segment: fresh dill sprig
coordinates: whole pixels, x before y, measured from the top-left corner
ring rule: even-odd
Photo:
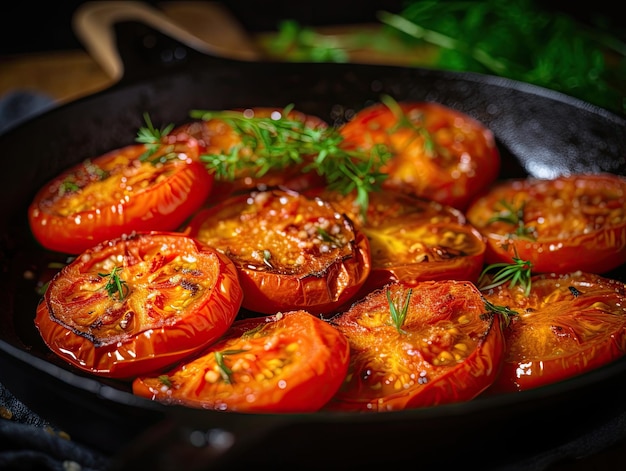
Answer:
[[[168,375],[164,374],[163,375],[159,375],[158,378],[159,382],[168,387],[169,388],[171,388],[173,384],[172,384],[171,380]]]
[[[513,257],[513,263],[496,263],[486,266],[479,277],[478,282],[479,289],[482,291],[497,287],[507,282],[510,282],[510,288],[519,285],[523,288],[525,296],[529,296],[531,288],[532,270],[533,266],[531,262],[523,260],[517,257]],[[497,270],[488,284],[485,284],[487,273],[493,270]]]
[[[238,349],[236,350],[232,350],[218,351],[214,352],[214,356],[221,376],[225,383],[230,384],[232,383],[232,370],[225,364],[224,360],[224,356],[238,354],[247,351],[242,349]]]
[[[391,297],[391,293],[390,289],[386,289],[386,295],[391,315],[394,325],[399,333],[405,333],[402,327],[405,321],[408,310],[410,299],[412,295],[412,288],[406,289],[406,295],[403,302],[402,299],[398,299],[398,305]]]
[[[79,190],[80,190],[80,186],[78,185],[74,182],[69,180],[64,180],[61,184],[58,191],[59,195],[63,195],[69,193],[75,192]]]
[[[381,102],[387,106],[395,117],[395,124],[392,128],[388,130],[388,134],[393,134],[399,129],[410,129],[417,135],[421,136],[424,141],[423,147],[427,156],[432,157],[438,155],[444,155],[449,154],[449,150],[437,145],[436,141],[430,132],[426,128],[421,120],[417,121],[413,121],[409,118],[395,99],[388,95],[381,95]]]
[[[99,273],[98,275],[103,278],[108,278],[104,288],[107,292],[110,298],[115,299],[116,294],[119,301],[123,301],[128,294],[129,290],[128,286],[126,282],[120,278],[119,274],[122,270],[122,267],[117,267],[116,265],[110,273]]]
[[[288,117],[292,104],[283,110],[280,118],[264,117],[245,117],[242,113],[233,111],[211,111],[195,110],[190,113],[192,118],[207,120],[217,119],[225,123],[239,135],[241,142],[223,154],[205,154],[200,157],[210,171],[214,171],[217,177],[232,180],[240,172],[247,169],[255,177],[261,177],[271,170],[280,170],[292,165],[305,164],[302,172],[315,172],[326,179],[329,188],[345,194],[356,191],[356,203],[365,210],[369,202],[369,193],[378,190],[387,175],[379,171],[380,167],[392,156],[386,146],[378,145],[366,152],[358,149],[353,150],[342,147],[343,137],[336,127],[309,127],[302,121]]]
[[[503,222],[515,226],[515,231],[512,233],[518,238],[532,240],[536,240],[535,229],[525,225],[524,215],[525,207],[525,202],[522,202],[517,208],[513,206],[513,204],[503,200],[499,201],[499,203],[504,209],[498,212],[487,221],[487,225],[496,222]]]
[[[494,304],[489,301],[483,297],[483,301],[488,312],[502,315],[504,319],[507,326],[509,325],[512,317],[517,316],[520,314],[518,312],[513,310],[508,307]]]
[[[164,148],[163,138],[169,134],[175,126],[171,122],[170,124],[161,129],[155,128],[148,113],[147,112],[143,115],[146,126],[139,128],[135,141],[146,145],[146,150],[140,157],[139,161],[148,161],[155,163],[168,159],[173,155],[169,152],[164,152],[159,158],[152,160],[149,159],[163,148]]]
[[[319,239],[336,247],[342,247],[343,245],[341,241],[337,236],[331,235],[328,231],[321,227],[317,227],[317,234]]]

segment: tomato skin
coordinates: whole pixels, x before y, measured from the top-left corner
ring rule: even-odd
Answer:
[[[531,389],[561,381],[602,366],[623,356],[626,352],[626,285],[622,282],[583,272],[576,272],[569,274],[546,274],[533,276],[530,295],[526,297],[521,286],[502,285],[484,294],[491,303],[506,306],[517,312],[505,332],[507,347],[501,373],[488,392],[493,393],[520,391]]]
[[[375,291],[344,313],[330,320],[348,338],[351,358],[345,382],[326,408],[332,410],[372,411],[377,412],[432,406],[469,400],[479,395],[491,385],[499,372],[505,348],[501,316],[497,314],[485,315],[487,311],[481,294],[472,283],[452,280],[421,282],[414,286],[405,320],[399,333],[392,319],[386,293],[388,288],[394,304],[402,306],[407,295],[408,286],[400,283],[392,283],[382,290]]]
[[[318,411],[334,394],[344,379],[349,359],[349,346],[347,340],[340,332],[323,320],[304,311],[293,311],[270,316],[237,320],[219,341],[198,356],[166,373],[170,385],[166,387],[160,377],[139,377],[133,381],[133,394],[170,404],[181,404],[189,407],[242,412],[301,413]],[[225,381],[216,360],[215,352],[223,352],[223,362],[232,372],[231,382]]]
[[[164,233],[152,232],[134,234],[102,243],[86,251],[65,267],[52,279],[37,309],[35,323],[44,341],[55,354],[79,369],[100,376],[125,379],[165,367],[193,353],[211,343],[227,330],[237,315],[243,295],[234,266],[230,260],[218,252],[180,233]],[[111,273],[114,266],[122,266],[121,276],[128,288],[128,295],[122,302],[108,295],[103,274]]]
[[[473,202],[466,212],[468,219],[487,239],[486,263],[512,263],[514,257],[532,262],[534,273],[569,273],[577,270],[600,274],[605,273],[626,263],[626,178],[611,174],[580,174],[546,179],[518,179],[501,182]],[[505,201],[517,208],[523,205],[523,225],[536,230],[534,240],[512,236],[517,226],[504,222],[489,222],[502,208],[500,201]]]
[[[472,199],[497,179],[501,164],[500,154],[492,132],[478,121],[461,112],[437,103],[421,102],[401,102],[397,104],[405,117],[410,120],[413,126],[402,123],[397,114],[383,103],[377,103],[361,110],[340,129],[347,147],[367,150],[376,144],[385,144],[394,156],[380,170],[389,176],[383,182],[383,188],[397,190],[423,197],[464,210]],[[432,151],[422,132],[424,128],[431,138],[430,142],[434,144]]]
[[[367,212],[363,215],[356,203],[356,193],[343,194],[329,189],[315,189],[308,193],[329,202],[350,217],[369,239],[372,256],[372,266],[370,274],[361,291],[361,297],[392,282],[400,281],[411,285],[420,281],[453,279],[477,282],[483,267],[486,245],[482,235],[467,222],[463,213],[456,209],[433,201],[394,191],[375,192],[370,194]]]
[[[213,177],[197,159],[197,146],[192,140],[174,147],[163,148],[162,152],[169,151],[176,153],[177,157],[157,165],[138,160],[147,149],[143,144],[132,145],[117,149],[90,160],[82,162],[66,170],[42,187],[35,196],[28,210],[30,228],[36,240],[47,249],[70,254],[78,254],[103,241],[136,231],[174,231],[204,202],[212,187]],[[78,189],[63,191],[67,182],[72,182]]]
[[[365,234],[355,228],[351,221],[324,201],[283,189],[263,190],[234,196],[196,214],[187,228],[189,235],[221,251],[233,260],[238,269],[240,282],[244,292],[243,308],[264,314],[303,309],[315,314],[328,313],[350,301],[362,286],[370,273],[371,261],[369,242]],[[328,242],[319,231],[327,231],[332,235]]]

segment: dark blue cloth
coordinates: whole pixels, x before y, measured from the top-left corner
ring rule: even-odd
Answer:
[[[54,100],[48,96],[44,94],[27,91],[16,90],[0,97],[0,134],[45,111],[54,105]]]
[[[4,470],[97,471],[102,471],[108,468],[110,463],[109,458],[76,442],[69,437],[65,433],[30,410],[16,398],[0,382],[0,469]]]

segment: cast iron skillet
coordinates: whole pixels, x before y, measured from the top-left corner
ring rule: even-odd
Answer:
[[[609,172],[626,175],[626,120],[621,116],[552,91],[496,77],[412,68],[350,64],[267,63],[221,58],[198,51],[143,22],[123,20],[114,25],[124,73],[113,87],[44,113],[0,135],[4,169],[0,176],[4,204],[1,209],[0,356],[0,380],[25,404],[68,432],[74,439],[115,457],[117,469],[133,469],[138,463],[156,470],[182,469],[224,469],[253,464],[303,469],[400,464],[454,466],[469,461],[486,469],[519,462],[567,442],[605,423],[609,418],[626,412],[626,358],[573,379],[528,392],[479,398],[466,403],[379,414],[329,413],[274,415],[228,413],[164,406],[132,396],[128,384],[95,378],[75,371],[52,355],[40,339],[33,322],[38,297],[34,280],[58,255],[41,249],[30,236],[25,211],[36,190],[61,170],[81,160],[133,142],[146,111],[156,126],[186,122],[190,110],[294,104],[299,110],[320,116],[335,125],[344,122],[352,112],[378,100],[383,92],[398,100],[434,100],[469,114],[493,130],[504,161],[501,178],[530,175],[544,178],[570,172]],[[606,276],[626,280],[624,265]]]

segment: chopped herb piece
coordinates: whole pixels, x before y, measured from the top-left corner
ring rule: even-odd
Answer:
[[[123,269],[120,267],[115,267],[111,273],[99,273],[99,276],[103,278],[108,278],[107,282],[104,287],[108,294],[112,299],[115,299],[116,293],[119,301],[123,301],[127,295],[129,291],[126,281],[122,280],[119,275],[119,272]]]
[[[146,127],[141,127],[138,132],[136,140],[138,142],[146,145],[146,152],[140,156],[140,161],[149,161],[154,164],[168,160],[176,155],[172,152],[165,152],[159,158],[150,160],[150,158],[164,147],[163,137],[167,136],[173,129],[174,125],[170,124],[161,129],[154,128],[148,113],[144,113],[144,119],[146,123]]]
[[[512,317],[520,315],[519,313],[509,308],[504,306],[496,305],[483,298],[483,301],[487,310],[487,312],[494,313],[502,315],[505,320],[506,325],[508,326]]]
[[[524,290],[524,294],[528,296],[531,289],[532,263],[513,256],[514,263],[497,263],[486,266],[482,272],[478,280],[478,286],[481,291],[487,290],[501,285],[509,281],[511,288],[519,284]],[[498,270],[490,279],[489,284],[484,284],[489,271]]]
[[[320,227],[317,227],[317,231],[319,238],[323,241],[333,245],[337,247],[342,247],[342,244],[343,245],[338,237],[330,234],[329,232],[324,229]]]
[[[490,224],[494,222],[503,222],[515,226],[515,230],[513,234],[518,238],[533,240],[536,240],[535,229],[525,225],[524,218],[525,202],[522,202],[519,207],[515,208],[512,203],[503,200],[498,202],[504,209],[500,211],[488,220],[487,224]]]
[[[226,350],[222,352],[214,352],[214,356],[221,376],[224,381],[228,384],[232,384],[232,376],[233,372],[224,362],[224,357],[228,355],[232,355],[242,353],[246,351],[242,349],[235,350]]]
[[[158,375],[158,380],[163,384],[169,388],[171,388],[172,387],[172,383],[168,375],[160,375],[159,377]]]
[[[391,298],[391,293],[389,289],[387,289],[386,294],[389,306],[392,319],[396,328],[399,333],[404,333],[402,327],[405,321],[408,310],[410,299],[412,295],[412,288],[409,288],[406,292],[406,296],[402,302],[401,295],[397,304]]]

